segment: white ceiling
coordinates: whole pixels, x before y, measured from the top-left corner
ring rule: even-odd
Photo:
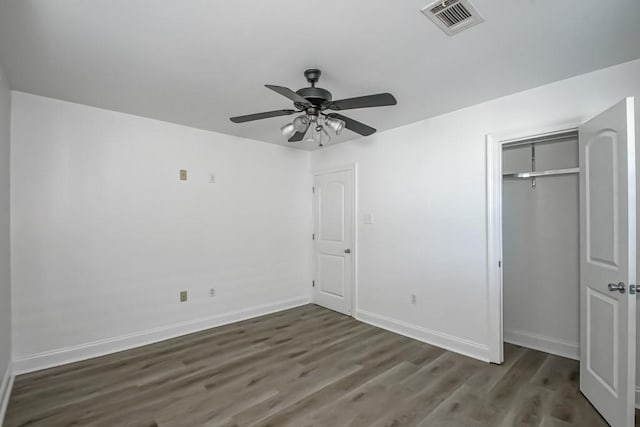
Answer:
[[[307,85],[301,72],[308,67],[317,67],[324,71],[319,85],[331,90],[335,99],[388,91],[398,98],[398,106],[343,112],[349,116],[384,130],[568,77],[640,57],[640,0],[474,0],[486,22],[450,38],[419,12],[433,0],[327,0],[315,2],[295,0],[63,0],[2,0],[0,7],[0,59],[13,89],[22,91],[289,146],[278,128],[290,120],[286,116],[245,124],[233,124],[227,119],[231,116],[292,107],[288,100],[264,88],[264,84],[284,85],[295,90]],[[335,142],[357,138],[356,134],[346,131]]]

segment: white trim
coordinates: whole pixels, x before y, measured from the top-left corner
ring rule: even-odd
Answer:
[[[431,330],[412,324],[385,316],[363,310],[359,310],[356,314],[356,319],[374,326],[382,328],[398,334],[430,344],[473,358],[483,361],[489,362],[489,348],[482,344],[452,336],[444,333]]]
[[[350,171],[352,176],[352,190],[353,194],[352,207],[352,233],[351,264],[352,279],[350,309],[350,315],[355,318],[358,308],[357,304],[358,276],[358,232],[357,228],[358,224],[358,180],[357,176],[358,166],[356,162],[345,165],[323,169],[316,170],[312,172],[313,182],[315,188],[315,176],[324,175],[339,172]],[[316,225],[316,200],[314,195],[312,206],[313,233],[318,233],[315,229]],[[317,280],[316,275],[316,266],[315,241],[312,249],[313,257],[312,255],[313,280]],[[312,292],[312,300],[314,300],[315,294],[315,288]]]
[[[640,387],[636,387],[635,392],[635,403],[636,401],[635,407],[640,410]]]
[[[490,361],[494,363],[503,363],[503,294],[502,269],[498,266],[502,259],[502,145],[506,143],[524,139],[543,136],[578,129],[579,123],[572,122],[565,124],[530,130],[486,135],[486,145],[487,225],[487,290],[488,300],[487,307],[488,353]]]
[[[14,379],[12,368],[12,364],[10,361],[0,384],[0,426],[2,426],[4,421],[13,385]]]
[[[358,238],[359,235],[358,230],[359,219],[358,200],[358,167],[357,163],[353,163],[353,215],[352,234],[353,238],[352,272],[353,283],[352,284],[352,313],[353,318],[358,309],[358,262],[359,251]]]
[[[502,202],[502,147],[491,135],[487,135],[487,145],[486,149],[487,161],[487,279],[488,286],[487,291],[487,310],[489,357],[491,362],[500,364],[504,362],[503,345],[503,297],[501,259],[502,261]]]
[[[570,122],[562,124],[537,128],[489,134],[491,138],[501,145],[526,139],[543,137],[566,132],[577,131],[582,122]]]
[[[579,360],[579,346],[578,342],[572,342],[542,335],[518,330],[504,330],[504,341],[510,343],[521,346],[568,358],[575,360]]]
[[[138,332],[126,335],[68,347],[31,355],[13,361],[13,374],[22,374],[101,356],[150,344],[188,334],[276,312],[296,307],[310,303],[309,297],[300,297],[280,302],[260,305],[245,309],[161,327]]]
[[[312,173],[313,176],[324,175],[333,173],[337,172],[348,171],[352,171],[356,169],[357,165],[357,163],[353,162],[355,163],[350,163],[338,166],[327,168],[315,170]]]

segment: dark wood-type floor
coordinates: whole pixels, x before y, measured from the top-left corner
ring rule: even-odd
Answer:
[[[456,426],[601,426],[606,424],[578,391],[578,365],[575,361],[511,345],[506,346],[506,362],[501,366],[487,364],[361,323],[349,317],[312,305],[278,313],[107,356],[17,377],[9,405],[5,426],[178,426],[182,427],[197,426]]]

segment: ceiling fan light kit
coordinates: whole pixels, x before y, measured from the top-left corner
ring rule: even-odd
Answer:
[[[291,122],[281,127],[281,133],[291,142],[312,142],[321,147],[330,141],[331,137],[325,127],[329,127],[337,136],[345,128],[364,136],[372,135],[377,130],[365,124],[337,113],[325,113],[326,110],[342,111],[343,110],[396,105],[397,101],[391,94],[386,93],[350,98],[334,101],[330,91],[315,86],[321,76],[321,71],[317,69],[307,69],[304,74],[310,86],[294,91],[286,87],[271,85],[266,85],[266,87],[289,99],[297,110],[285,109],[234,117],[229,120],[235,123],[241,123],[275,117],[303,113]],[[306,134],[310,135],[305,139]]]

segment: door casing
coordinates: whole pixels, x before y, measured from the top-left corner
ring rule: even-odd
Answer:
[[[488,134],[486,138],[487,181],[487,271],[488,293],[487,316],[488,346],[488,360],[493,363],[500,364],[504,362],[503,341],[503,298],[502,241],[502,153],[503,145],[520,140],[547,136],[555,134],[578,130],[579,123],[573,122],[545,128],[538,128],[503,134]]]

